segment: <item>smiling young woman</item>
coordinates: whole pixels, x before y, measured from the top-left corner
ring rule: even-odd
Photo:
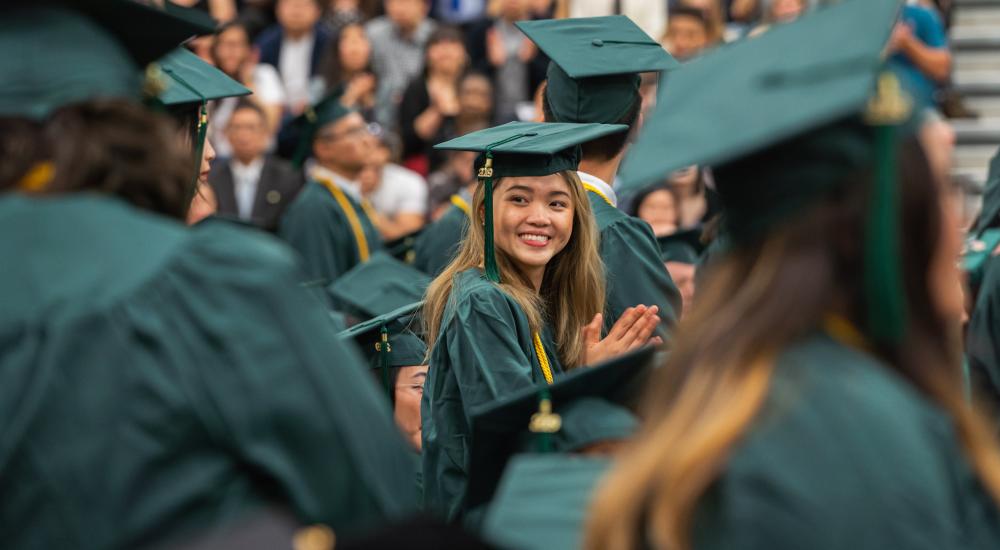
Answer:
[[[600,361],[646,343],[659,320],[655,308],[633,307],[604,339],[600,339],[601,316],[604,306],[604,274],[598,251],[597,232],[587,195],[575,171],[579,158],[578,143],[625,128],[598,124],[513,123],[463,136],[441,146],[485,152],[477,162],[483,182],[473,196],[471,224],[456,257],[428,288],[423,318],[430,351],[429,370],[422,407],[425,493],[426,504],[454,519],[466,512],[462,502],[468,470],[469,417],[472,409],[526,387],[549,384],[564,371]],[[628,411],[582,406],[561,413],[566,421],[594,427],[585,438],[563,435],[558,450],[573,451],[630,435],[634,421]]]

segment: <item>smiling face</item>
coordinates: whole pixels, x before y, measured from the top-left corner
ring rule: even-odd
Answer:
[[[545,176],[531,177],[510,177],[501,179],[494,193],[494,231],[496,248],[503,251],[520,271],[539,288],[546,266],[552,258],[564,249],[570,240],[573,231],[574,207],[568,183],[560,173]]]

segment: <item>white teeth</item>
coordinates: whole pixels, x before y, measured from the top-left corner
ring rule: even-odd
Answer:
[[[525,240],[539,242],[547,242],[549,239],[549,237],[544,235],[526,234],[521,234],[519,237]]]

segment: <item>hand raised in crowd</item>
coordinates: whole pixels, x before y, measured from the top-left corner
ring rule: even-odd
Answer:
[[[250,54],[240,66],[239,69],[239,77],[242,84],[252,90],[254,89],[254,74],[260,58],[260,53],[258,47],[253,47]]]
[[[442,83],[439,84],[432,81],[428,83],[428,91],[430,98],[431,105],[443,116],[454,116],[458,114],[460,110],[460,105],[456,91],[453,85]]]
[[[894,27],[886,48],[889,53],[894,53],[903,50],[913,38],[913,28],[906,22],[899,22]]]
[[[498,67],[504,65],[507,59],[507,53],[502,39],[499,34],[494,28],[489,28],[486,33],[486,42],[487,58],[493,67]]]
[[[341,103],[350,107],[365,103],[367,98],[372,97],[375,91],[376,83],[375,77],[372,73],[364,72],[351,78],[347,84],[341,99]]]
[[[604,338],[600,338],[603,316],[599,312],[590,323],[582,328],[586,348],[584,364],[591,365],[599,363],[648,344],[659,345],[663,341],[658,337],[652,337],[653,333],[660,320],[657,306],[648,307],[644,305],[639,305],[626,310]]]
[[[537,55],[538,51],[537,46],[530,40],[525,39],[522,42],[518,52],[518,57],[520,61],[525,63],[529,62]]]

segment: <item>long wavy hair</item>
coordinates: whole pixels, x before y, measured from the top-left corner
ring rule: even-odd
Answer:
[[[782,225],[759,242],[735,249],[712,265],[692,311],[679,326],[670,357],[650,387],[645,401],[646,426],[599,489],[586,531],[586,549],[619,549],[649,546],[682,550],[690,547],[690,526],[700,499],[725,468],[728,455],[748,431],[766,401],[777,356],[790,345],[816,331],[831,312],[845,315],[856,327],[863,326],[865,303],[860,282],[867,197],[873,175],[867,170],[850,176],[826,201]],[[951,416],[964,451],[987,491],[1000,503],[1000,453],[986,421],[965,402],[962,389],[957,321],[946,320],[937,308],[929,287],[929,272],[941,236],[940,185],[932,177],[922,150],[914,139],[901,144],[899,186],[902,201],[901,246],[906,300],[909,313],[907,334],[899,345],[877,347],[873,351],[886,368],[895,372]]]
[[[598,249],[598,232],[585,190],[575,172],[565,171],[560,173],[567,183],[574,208],[572,234],[565,248],[553,257],[547,265],[540,290],[536,292],[529,280],[517,267],[509,255],[497,247],[495,253],[501,277],[498,287],[513,299],[525,313],[532,331],[539,332],[546,323],[552,327],[561,365],[568,369],[582,365],[584,350],[581,328],[604,309],[605,285],[604,272]],[[429,286],[426,293],[423,318],[429,353],[433,350],[452,291],[454,275],[471,268],[482,268],[484,264],[484,186],[480,185],[475,192],[471,210],[474,214],[456,257]],[[504,185],[501,179],[494,183],[494,194]]]

